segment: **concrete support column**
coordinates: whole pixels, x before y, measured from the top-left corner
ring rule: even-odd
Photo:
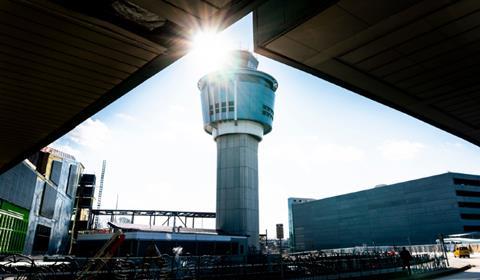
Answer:
[[[221,135],[216,138],[217,146],[217,178],[216,219],[216,228],[223,231],[228,234],[249,235],[248,241],[249,247],[254,247],[258,250],[259,220],[258,185],[258,138],[249,134],[239,133]]]

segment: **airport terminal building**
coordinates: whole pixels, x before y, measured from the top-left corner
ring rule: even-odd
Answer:
[[[480,231],[480,176],[448,172],[444,174],[419,179],[390,185],[379,186],[366,190],[328,198],[316,200],[289,198],[289,211],[291,235],[291,245],[294,251],[349,247],[366,245],[370,246],[420,244],[433,244],[440,234],[452,234],[465,232]]]

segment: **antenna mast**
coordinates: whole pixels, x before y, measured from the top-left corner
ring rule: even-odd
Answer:
[[[101,205],[102,196],[104,183],[104,179],[106,166],[106,160],[103,160],[102,164],[102,168],[100,182],[98,197],[97,204],[97,209],[100,209]],[[99,224],[98,217],[95,217],[95,228],[98,228]]]

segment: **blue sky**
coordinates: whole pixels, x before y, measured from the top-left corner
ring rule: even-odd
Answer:
[[[476,146],[411,117],[303,72],[258,55],[259,70],[269,73],[278,80],[273,131],[265,136],[259,148],[260,231],[267,229],[272,237],[277,223],[287,224],[287,197],[321,198],[371,188],[379,184],[389,184],[447,172],[455,172],[480,174],[480,149]],[[171,210],[215,211],[216,145],[211,136],[203,132],[199,92],[197,88],[197,81],[208,69],[207,65],[199,63],[194,54],[189,54],[151,78],[55,142],[53,146],[72,154],[85,165],[86,171],[99,174],[102,160],[107,159],[107,167],[102,208],[114,208],[117,194],[119,195],[119,208]],[[249,15],[220,34],[233,46],[253,50],[252,17]],[[205,221],[205,227],[213,224]]]

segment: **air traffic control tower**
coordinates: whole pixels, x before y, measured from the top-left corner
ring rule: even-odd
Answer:
[[[200,79],[198,86],[201,92],[201,98],[204,126],[205,131],[212,135],[217,144],[217,179],[216,214],[216,229],[228,234],[249,235],[248,246],[258,248],[259,224],[258,173],[258,144],[264,135],[271,131],[274,112],[274,103],[277,81],[271,76],[257,70],[258,61],[249,51],[233,51],[230,55],[230,62],[226,68],[206,75]]]

